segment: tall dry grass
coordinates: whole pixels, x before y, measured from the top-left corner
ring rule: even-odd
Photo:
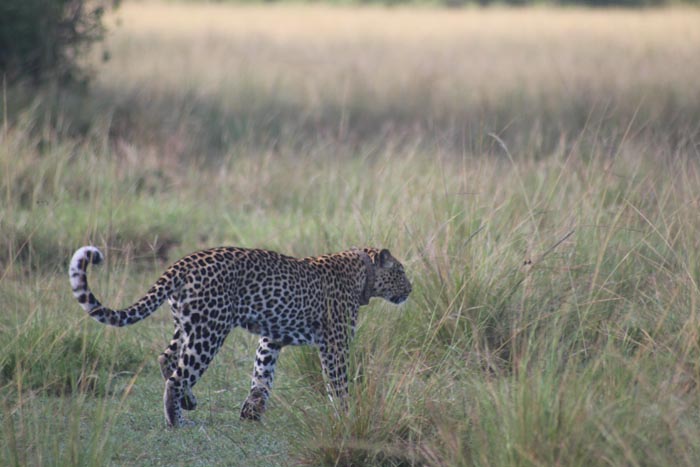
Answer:
[[[125,5],[119,14],[123,25],[116,28],[109,46],[119,51],[100,73],[98,82],[118,104],[112,131],[127,126],[122,108],[144,107],[146,138],[164,129],[171,149],[191,154],[204,144],[221,151],[242,140],[283,140],[289,144],[322,138],[358,142],[433,138],[459,152],[479,153],[492,141],[484,139],[485,130],[496,132],[518,152],[549,153],[563,136],[578,137],[586,126],[618,139],[632,121],[635,132],[646,131],[659,138],[678,138],[677,132],[697,129],[698,88],[687,83],[700,72],[695,52],[700,44],[696,9],[627,11],[504,9],[449,11],[442,10],[287,6],[231,8],[225,5],[205,5],[141,3]],[[179,139],[201,138],[192,148]],[[173,101],[181,103],[176,112],[169,112]],[[188,114],[197,115],[194,122],[184,116]],[[128,132],[129,141],[138,136]]]

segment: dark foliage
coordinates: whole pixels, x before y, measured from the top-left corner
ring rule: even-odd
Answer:
[[[62,82],[84,80],[88,74],[79,66],[79,59],[93,43],[102,39],[105,31],[102,20],[106,8],[116,4],[109,0],[1,0],[0,5],[0,72],[9,83],[26,78],[36,84],[51,78]]]

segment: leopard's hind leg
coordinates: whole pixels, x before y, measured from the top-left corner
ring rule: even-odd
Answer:
[[[175,305],[171,304],[175,318],[175,332],[168,346],[158,358],[158,360],[163,378],[167,381],[177,369],[177,360],[182,344],[183,333],[180,327],[179,320],[176,314],[177,309]],[[197,406],[197,401],[190,387],[186,386],[180,402],[181,407],[185,410],[194,410]]]
[[[222,327],[216,332],[211,332],[210,322],[204,323],[198,320],[199,324],[192,326],[188,333],[184,331],[187,327],[181,328],[182,332],[179,341],[177,366],[174,372],[167,378],[164,396],[164,406],[166,421],[169,426],[179,426],[187,423],[182,414],[183,405],[182,401],[191,395],[191,389],[199,380],[219,350],[231,329],[231,325],[225,322],[221,323]],[[184,306],[191,306],[185,315],[192,317],[196,315],[201,316],[203,312],[193,303]]]
[[[282,345],[272,341],[266,337],[259,338],[259,340],[251,384],[251,388],[249,394],[243,404],[240,413],[240,418],[246,420],[259,421],[265,411],[274,379],[275,366],[281,350]]]

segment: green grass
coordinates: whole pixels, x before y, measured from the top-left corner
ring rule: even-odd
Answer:
[[[91,91],[9,89],[0,142],[0,465],[399,465],[472,466],[698,465],[700,461],[700,339],[698,310],[700,267],[698,87],[687,77],[700,68],[697,10],[593,13],[579,10],[496,10],[447,12],[436,10],[137,4],[123,6],[124,26],[109,40],[114,60],[98,69]],[[365,245],[388,247],[403,262],[415,288],[408,303],[398,308],[376,299],[363,310],[351,354],[350,414],[339,418],[326,395],[314,349],[284,349],[269,409],[262,425],[237,420],[253,365],[255,338],[237,329],[196,388],[195,427],[171,431],[163,426],[161,377],[155,360],[171,338],[172,326],[167,309],[128,329],[105,328],[88,318],[73,301],[66,266],[75,248],[93,243],[107,253],[107,263],[90,271],[92,289],[104,303],[116,307],[133,303],[171,262],[194,249],[223,244],[270,248],[300,257]]]

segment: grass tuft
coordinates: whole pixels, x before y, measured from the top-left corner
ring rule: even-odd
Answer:
[[[108,394],[114,386],[113,375],[135,374],[142,365],[143,358],[141,349],[135,347],[130,343],[116,341],[112,338],[106,338],[104,331],[87,333],[83,330],[72,327],[68,328],[52,321],[47,327],[46,322],[30,320],[17,329],[15,338],[9,339],[3,346],[0,362],[0,387],[13,388],[23,391],[34,391],[44,394],[58,396],[69,395],[73,393],[89,393],[99,395]]]

